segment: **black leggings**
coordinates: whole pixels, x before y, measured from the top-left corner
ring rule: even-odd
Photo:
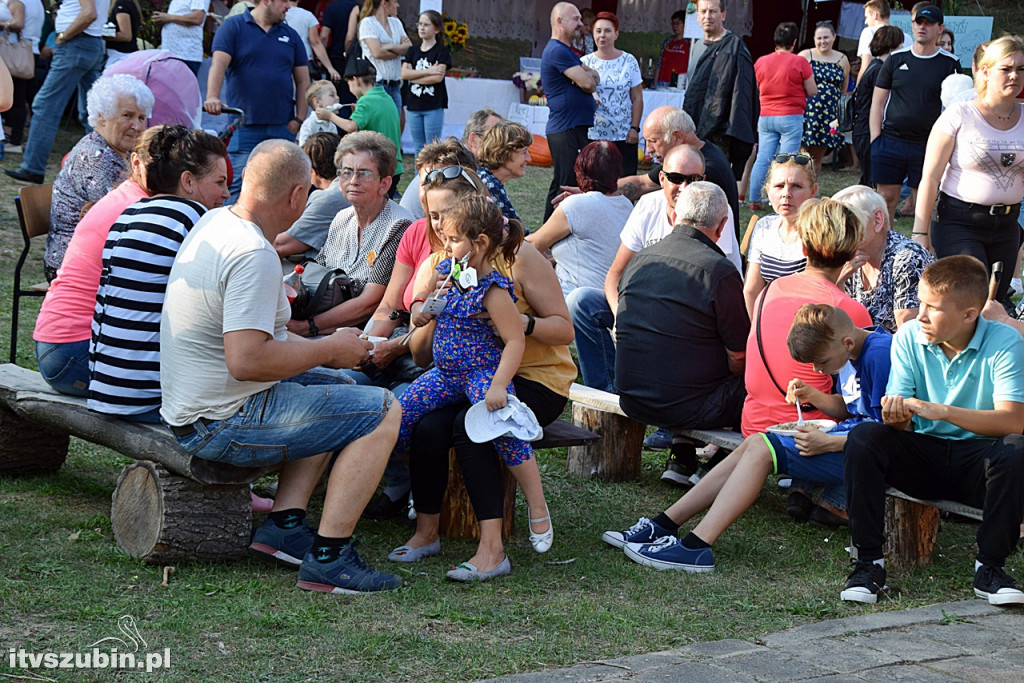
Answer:
[[[11,134],[6,142],[12,145],[19,145],[23,143],[23,137],[28,111],[28,105],[34,95],[33,78],[26,79],[13,78],[13,99],[11,109],[5,116],[5,120],[11,128]]]
[[[502,475],[500,459],[491,442],[477,444],[471,441],[466,434],[464,424],[468,403],[463,402],[439,409],[423,417],[414,429],[410,457],[410,468],[415,509],[424,514],[439,514],[444,493],[447,487],[449,470],[448,452],[450,447],[454,447],[470,500],[478,520],[502,518],[504,513]],[[517,397],[531,408],[542,426],[548,425],[560,416],[567,399],[539,383],[516,376],[513,380]]]

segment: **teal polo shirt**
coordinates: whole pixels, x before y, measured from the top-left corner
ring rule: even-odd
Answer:
[[[395,144],[397,152],[397,163],[395,175],[401,175],[403,171],[401,148],[401,132],[399,115],[394,101],[383,86],[378,85],[370,89],[363,97],[359,98],[350,119],[358,125],[360,131],[368,130],[378,132],[386,136]]]
[[[989,321],[979,317],[975,332],[966,348],[951,359],[947,359],[939,345],[930,343],[922,336],[920,323],[916,320],[909,321],[898,330],[892,342],[891,353],[892,362],[886,394],[917,398],[926,401],[969,409],[992,410],[995,403],[1006,401],[1024,403],[1024,340],[1016,330],[1002,323]],[[911,419],[916,432],[944,438],[957,439],[985,438],[944,421],[928,421],[915,416]]]

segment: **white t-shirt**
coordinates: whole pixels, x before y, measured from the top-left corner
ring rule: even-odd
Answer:
[[[1016,204],[1024,198],[1024,105],[1016,104],[1021,110],[1021,118],[1014,127],[1005,131],[994,128],[985,121],[974,101],[954,104],[945,110],[935,123],[934,129],[955,138],[955,146],[940,184],[941,191],[963,201],[989,206],[999,204]]]
[[[752,230],[748,253],[748,262],[759,264],[762,278],[767,282],[777,278],[803,271],[806,266],[806,257],[803,252],[803,246],[800,238],[791,243],[784,242],[781,231],[782,219],[778,214],[770,214],[758,220]]]
[[[601,81],[596,91],[598,102],[593,124],[588,133],[589,139],[596,140],[625,141],[632,121],[632,105],[629,89],[643,83],[639,66],[634,56],[624,51],[620,56],[611,60],[602,59],[595,53],[586,54],[581,59],[582,63],[598,72]]]
[[[859,56],[867,55],[871,56],[870,43],[874,35],[881,26],[881,24],[873,27],[866,27],[861,31],[856,54]],[[903,47],[910,47],[913,41],[912,36],[904,35]]]
[[[286,325],[290,317],[290,308],[284,292],[280,259],[273,247],[253,223],[240,218],[225,207],[208,212],[196,225],[182,244],[171,271],[164,301],[160,336],[161,416],[169,425],[184,426],[202,417],[214,420],[226,419],[236,413],[248,397],[276,385],[276,381],[240,381],[231,376],[226,363],[223,334],[231,331],[254,330],[265,332],[278,341],[287,341]]]
[[[57,33],[67,30],[81,11],[80,0],[65,0],[60,6],[54,22],[54,28]],[[95,0],[95,9],[97,17],[82,33],[94,37],[101,37],[104,25],[107,21],[110,5],[110,0]]]
[[[339,133],[337,126],[331,121],[319,119],[316,115],[315,111],[311,108],[307,117],[301,125],[297,138],[297,144],[303,145],[310,136],[316,133],[321,132]]]
[[[45,12],[41,0],[22,0],[25,10],[24,27],[21,32],[22,36],[31,41],[34,54],[39,54],[39,43],[45,18]],[[7,0],[0,0],[0,7],[7,9],[8,15],[6,19],[0,18],[0,21],[10,20],[10,18]],[[12,34],[10,39],[14,40],[15,36]],[[4,14],[1,9],[0,14]]]
[[[669,222],[667,212],[667,201],[662,191],[655,191],[643,195],[633,209],[620,234],[621,243],[632,251],[637,252],[660,241],[672,232],[674,226]],[[742,268],[739,250],[735,239],[734,218],[729,207],[729,217],[718,241],[717,245],[742,275]]]
[[[165,23],[161,31],[161,48],[173,53],[182,59],[188,61],[201,61],[203,57],[203,25],[189,26],[173,23]],[[171,0],[166,10],[168,14],[180,16],[190,15],[195,10],[209,11],[210,0]]]
[[[395,81],[401,79],[401,57],[396,57],[392,59],[382,60],[373,57],[370,52],[365,42],[366,38],[376,38],[381,45],[401,42],[401,38],[406,35],[402,22],[396,17],[388,17],[389,33],[374,15],[360,20],[358,34],[364,58],[370,61],[375,67],[377,81]]]
[[[309,32],[311,28],[318,27],[319,23],[314,14],[307,10],[300,7],[290,7],[287,11],[285,17],[285,21],[299,36],[305,47],[308,59],[313,60],[315,56],[312,49],[309,39]]]
[[[579,287],[603,288],[604,280],[617,252],[619,242],[616,238],[632,212],[633,206],[629,199],[621,195],[607,196],[596,190],[582,194],[568,196],[561,204],[569,224],[570,234],[551,246],[551,251],[556,263],[556,271],[564,296]]]

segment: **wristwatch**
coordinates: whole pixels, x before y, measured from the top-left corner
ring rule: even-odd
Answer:
[[[63,31],[57,34],[56,41],[60,44],[62,44],[66,42],[65,36]]]
[[[642,132],[641,131],[640,127],[635,125],[631,125],[629,129],[630,130],[635,130],[638,134]]]

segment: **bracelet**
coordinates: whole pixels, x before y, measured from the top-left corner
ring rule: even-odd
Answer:
[[[534,316],[528,313],[527,312],[528,322],[524,334],[526,336],[530,336],[534,331],[536,320]]]
[[[310,332],[310,336],[319,336],[319,329],[315,323],[313,316],[308,319],[308,323]]]
[[[920,235],[927,236],[930,234],[927,232],[912,232],[912,235]]]
[[[410,303],[410,310],[412,305],[412,304],[419,303],[425,303],[426,299],[425,297],[415,297]]]

